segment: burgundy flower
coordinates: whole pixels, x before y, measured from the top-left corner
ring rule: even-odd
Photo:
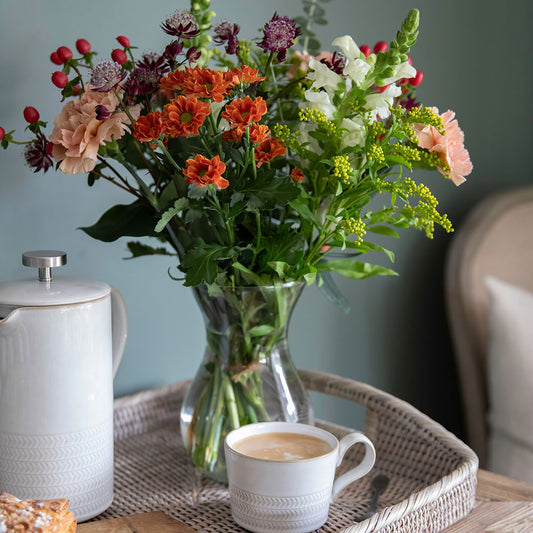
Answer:
[[[235,54],[239,43],[237,36],[240,30],[239,25],[224,20],[214,28],[214,32],[213,41],[219,45],[226,44],[225,49],[226,53],[231,54]]]
[[[409,94],[406,98],[399,101],[399,104],[407,110],[407,112],[411,111],[414,108],[419,108],[421,104],[414,98],[410,95]]]
[[[335,51],[331,56],[329,60],[325,58],[321,59],[321,63],[325,64],[331,70],[340,75],[342,75],[346,64],[346,57],[342,53]]]
[[[102,121],[108,119],[111,114],[107,108],[103,105],[97,105],[95,109],[96,115],[96,119]]]
[[[184,39],[191,39],[199,34],[199,27],[194,16],[186,11],[177,11],[165,20],[161,27],[165,33]]]
[[[301,34],[301,29],[297,27],[294,21],[287,17],[280,17],[276,12],[271,20],[265,24],[264,30],[264,35],[263,40],[257,44],[264,52],[278,53],[277,58],[278,62],[284,61],[286,57],[286,51],[294,44],[294,40]]]
[[[30,168],[33,168],[35,173],[41,170],[45,172],[53,165],[53,162],[46,150],[47,141],[36,139],[25,147],[24,156],[26,162]]]
[[[90,83],[93,87],[93,90],[99,92],[108,92],[117,87],[120,82],[126,77],[126,74],[121,72],[121,66],[117,63],[113,61],[103,61],[94,66],[91,72]]]
[[[196,62],[201,56],[201,52],[196,48],[198,47],[193,46],[187,50],[186,57],[186,59],[190,62]]]
[[[174,40],[169,44],[167,45],[164,52],[162,57],[166,59],[167,60],[174,60],[175,57],[182,51],[183,47],[183,43],[178,40]]]

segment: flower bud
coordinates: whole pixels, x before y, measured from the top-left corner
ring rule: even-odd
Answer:
[[[111,58],[117,63],[121,65],[124,65],[127,61],[127,56],[125,52],[121,49],[114,49],[111,54]]]
[[[57,53],[58,52],[52,52],[50,56],[50,60],[55,64],[57,65],[61,65],[63,64]]]
[[[362,53],[367,57],[369,56],[371,52],[371,48],[369,46],[365,45],[361,45],[359,48]]]
[[[66,46],[62,46],[58,48],[56,52],[59,59],[60,59],[61,63],[65,63],[71,59],[72,59],[73,55],[72,51],[67,47]]]
[[[76,48],[79,53],[83,55],[86,54],[91,51],[91,44],[85,39],[78,39],[76,42]]]
[[[415,76],[413,78],[409,79],[409,83],[413,86],[417,86],[420,85],[423,79],[423,75],[422,71],[418,70]]]
[[[127,37],[120,35],[122,36],[119,36],[115,39],[125,48],[129,48],[131,45],[130,41]]]
[[[373,52],[377,54],[381,52],[387,51],[388,47],[388,46],[387,42],[383,41],[378,41],[374,46]]]
[[[27,122],[31,124],[36,122],[39,120],[40,116],[38,112],[34,107],[28,106],[24,109],[23,113],[24,117]]]
[[[57,71],[52,74],[51,79],[53,84],[57,87],[62,89],[63,88],[67,85],[68,81],[68,76],[64,73],[60,71]]]

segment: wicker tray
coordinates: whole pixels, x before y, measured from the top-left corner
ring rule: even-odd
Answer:
[[[320,531],[324,533],[340,532],[361,533],[427,533],[438,532],[465,516],[474,506],[478,461],[475,453],[449,432],[408,404],[370,386],[337,376],[301,371],[307,389],[350,400],[366,407],[366,433],[375,443],[378,458],[373,472],[346,488],[331,507],[328,520]],[[231,518],[227,488],[197,473],[185,452],[179,434],[179,409],[188,384],[184,382],[157,390],[144,392],[115,401],[115,496],[112,507],[95,519],[118,517],[134,513],[160,510],[186,523],[199,532],[244,532]],[[376,473],[385,473],[391,480],[386,491],[379,499],[378,512],[368,520],[354,524],[354,517],[364,513],[368,507],[370,496],[370,481]],[[316,423],[340,437],[350,429],[323,422]],[[360,460],[357,448],[347,453],[343,466],[347,468],[351,462]]]

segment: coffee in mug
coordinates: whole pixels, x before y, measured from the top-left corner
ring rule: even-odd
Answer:
[[[332,433],[317,427],[298,423],[280,422],[262,422],[244,426],[230,432],[225,438],[225,452],[232,516],[239,525],[255,533],[309,533],[321,527],[326,522],[330,503],[342,489],[371,470],[375,461],[375,450],[371,441],[362,432],[351,432],[339,441]],[[363,461],[349,471],[335,478],[335,472],[348,448],[357,443],[363,443],[366,449]]]
[[[329,453],[332,449],[329,443],[317,437],[300,433],[276,432],[248,436],[234,443],[233,449],[245,455],[261,459],[280,461],[291,461],[314,458]]]

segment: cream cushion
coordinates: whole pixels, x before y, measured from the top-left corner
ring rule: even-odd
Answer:
[[[488,466],[490,470],[533,483],[533,293],[492,276],[486,276],[485,281],[489,298],[488,321],[488,352],[487,367],[489,410],[488,419],[489,423]]]

